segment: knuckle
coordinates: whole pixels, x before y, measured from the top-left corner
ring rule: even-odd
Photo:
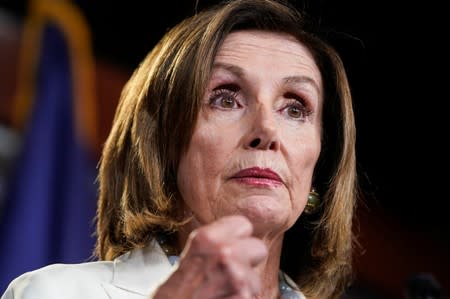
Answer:
[[[224,265],[228,264],[232,259],[232,254],[233,256],[232,249],[228,246],[220,246],[217,251],[217,254],[219,262]]]
[[[233,275],[233,279],[232,279],[235,290],[239,290],[245,287],[247,287],[247,278],[244,274],[243,272],[235,272]]]
[[[213,239],[213,234],[206,228],[200,228],[191,233],[190,238],[191,243],[194,248],[204,248],[215,244],[214,237]]]
[[[228,216],[228,221],[229,221],[241,227],[248,229],[252,228],[252,225],[250,221],[247,217],[240,215],[231,215],[233,216]]]

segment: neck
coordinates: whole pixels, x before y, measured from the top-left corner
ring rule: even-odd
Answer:
[[[280,261],[282,245],[283,238],[282,234],[278,239],[270,240],[264,240],[268,249],[268,255],[265,261],[264,261],[257,266],[256,270],[261,280],[261,294],[255,298],[279,298],[279,281],[278,276],[280,265]]]

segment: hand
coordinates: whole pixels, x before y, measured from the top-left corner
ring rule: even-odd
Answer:
[[[158,290],[153,298],[158,299],[169,298],[208,299],[223,298],[230,299],[250,299],[259,292],[261,283],[255,269],[267,256],[267,249],[264,243],[259,239],[252,237],[253,227],[249,220],[242,216],[226,216],[210,224],[197,229],[191,233],[181,256],[178,268]]]

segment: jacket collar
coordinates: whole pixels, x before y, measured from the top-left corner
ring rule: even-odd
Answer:
[[[172,266],[162,249],[156,241],[152,241],[147,247],[140,249],[136,249],[120,256],[114,260],[113,273],[111,284],[106,284],[103,286],[111,298],[117,298],[123,295],[125,291],[137,294],[135,295],[147,296],[158,287],[161,283],[165,281],[176,268]]]

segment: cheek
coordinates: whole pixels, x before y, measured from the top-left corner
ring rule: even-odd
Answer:
[[[294,200],[294,204],[298,205],[302,205],[306,204],[306,199],[312,185],[313,173],[320,154],[321,145],[319,136],[315,134],[309,138],[297,140],[295,145],[289,145],[290,151],[288,158],[288,163],[292,177],[292,186],[291,195]]]
[[[297,163],[303,165],[303,169],[311,176],[317,163],[320,153],[320,142],[314,142],[316,141],[305,144],[302,144],[302,145],[298,147],[297,158]]]
[[[209,139],[203,137],[197,131],[192,137],[190,144],[186,153],[181,157],[178,172],[178,183],[181,195],[186,198],[195,190],[199,191],[203,188],[202,183],[207,179],[205,176],[211,173],[213,165],[214,164],[204,160],[212,154],[213,154],[210,145],[205,141]]]
[[[321,149],[320,132],[319,130],[315,130],[306,130],[302,133],[294,132],[290,132],[290,136],[285,137],[286,140],[290,140],[289,144],[286,144],[286,148],[288,159],[289,165],[295,165],[295,168],[293,168],[294,174],[298,174],[299,177],[312,176],[314,169],[319,157]]]
[[[180,193],[183,198],[186,202],[211,200],[220,185],[223,170],[226,165],[228,160],[226,146],[227,145],[226,138],[223,138],[223,134],[217,134],[217,131],[209,126],[201,126],[196,129],[192,138],[186,154],[181,157],[178,172],[177,180]]]

